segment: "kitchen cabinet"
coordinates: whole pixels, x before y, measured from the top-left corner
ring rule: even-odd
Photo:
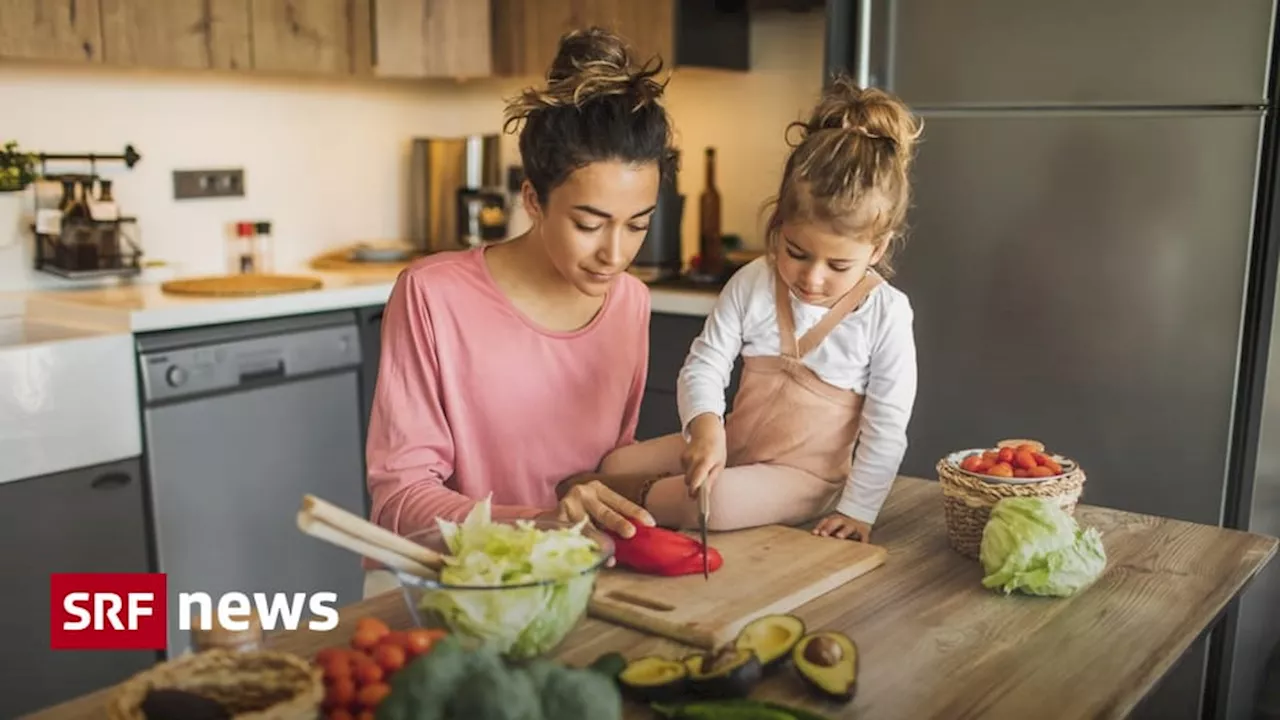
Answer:
[[[362,362],[360,382],[361,406],[361,434],[362,450],[367,440],[369,421],[375,391],[381,353],[381,326],[385,305],[378,305],[361,308],[357,311]],[[367,518],[371,505],[367,481],[362,481],[365,513]],[[363,463],[363,450],[362,452],[362,478],[367,478],[367,467]]]
[[[102,62],[102,27],[99,0],[0,0],[0,58],[54,61]]]
[[[491,31],[491,8],[489,3],[478,0],[371,0],[373,8],[373,74],[379,77],[421,78],[438,77],[460,78],[489,76],[492,72]]]
[[[163,3],[152,0],[101,0],[103,47],[104,62],[112,65],[178,69],[248,70],[253,67],[251,47],[250,0],[167,0]]]
[[[253,69],[262,71],[338,75],[368,75],[372,70],[371,3],[367,0],[251,0]]]
[[[683,65],[745,70],[749,67],[749,17],[745,3],[702,0],[492,0],[493,73],[503,76],[541,76],[554,60],[560,37],[571,30],[599,24],[627,38],[641,63],[656,54],[662,56],[666,68]]]
[[[636,438],[642,440],[681,431],[676,401],[676,391],[679,372],[694,340],[702,330],[706,321],[705,317],[660,313],[651,315],[649,364],[645,394],[642,400]],[[730,409],[739,385],[741,373],[741,360],[737,359],[726,392],[726,408]]]
[[[50,574],[64,572],[145,573],[150,567],[141,462],[137,458],[0,484],[0,574],[6,591],[0,594],[0,666],[7,670],[0,679],[0,717],[15,717],[118,682],[158,661],[153,651],[54,651],[49,648]]]

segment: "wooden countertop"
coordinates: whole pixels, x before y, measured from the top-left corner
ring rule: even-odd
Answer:
[[[752,695],[808,707],[834,718],[895,719],[1028,718],[1050,714],[1059,720],[1124,717],[1277,551],[1276,538],[1087,506],[1078,508],[1078,520],[1101,529],[1108,556],[1108,571],[1091,588],[1069,600],[1003,596],[980,587],[981,567],[952,551],[946,541],[940,488],[934,482],[902,477],[895,487],[872,539],[890,551],[883,567],[802,607],[798,612],[811,629],[830,628],[846,632],[860,645],[861,657],[857,698],[843,708],[814,700],[787,672],[767,681]],[[581,666],[614,649],[631,658],[650,653],[685,654],[687,648],[587,617],[567,640],[560,659]],[[398,629],[411,624],[402,596],[395,591],[344,608],[340,627],[332,633],[279,633],[271,637],[273,647],[308,655],[323,646],[345,641],[359,616],[376,615]],[[40,720],[86,720],[103,717],[104,690],[34,714]],[[628,706],[627,718],[652,718],[644,707]]]

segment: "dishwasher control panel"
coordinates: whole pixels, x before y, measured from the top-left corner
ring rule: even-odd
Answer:
[[[160,401],[235,389],[260,383],[358,366],[361,360],[358,330],[355,325],[342,325],[226,342],[162,350],[141,354],[143,391],[146,401]]]

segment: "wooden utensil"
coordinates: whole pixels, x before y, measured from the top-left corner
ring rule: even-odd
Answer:
[[[711,651],[733,641],[740,630],[750,621],[767,614],[788,612],[884,564],[888,552],[882,547],[846,540],[816,536],[804,530],[774,524],[745,530],[710,534],[710,546],[719,551],[724,561],[713,582],[706,582],[698,575],[667,577],[645,575],[618,568],[602,570],[589,609],[591,616]]]
[[[307,291],[321,288],[323,284],[319,278],[302,276],[255,274],[249,274],[188,278],[167,281],[161,284],[162,291],[171,294],[205,296],[258,296]]]
[[[309,494],[304,496],[297,518],[298,529],[312,536],[397,569],[426,578],[437,578],[445,559],[438,553],[402,537],[330,503]]]

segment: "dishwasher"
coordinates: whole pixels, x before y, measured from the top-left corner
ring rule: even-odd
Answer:
[[[360,386],[361,342],[354,312],[337,312],[139,335],[138,348],[143,408],[144,453],[156,565],[168,577],[169,615],[168,657],[176,657],[190,647],[189,632],[179,630],[179,592],[206,592],[215,603],[226,592],[337,593],[339,606],[362,599],[363,573],[358,556],[303,534],[295,525],[302,497],[309,492],[359,515],[364,515],[363,426]]]

